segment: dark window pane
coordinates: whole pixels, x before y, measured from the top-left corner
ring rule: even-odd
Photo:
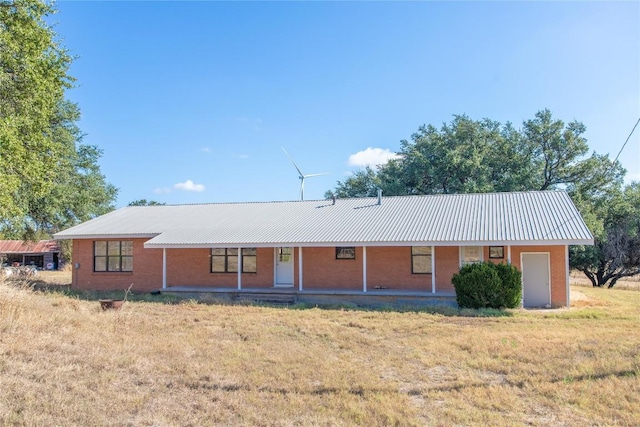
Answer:
[[[282,262],[289,262],[291,258],[292,248],[279,248],[279,261]]]
[[[412,254],[417,255],[430,255],[431,253],[431,247],[426,246],[416,246],[412,247]]]
[[[121,244],[121,255],[132,256],[133,254],[133,242],[131,241],[122,241]]]
[[[107,255],[107,248],[106,241],[98,241],[94,242],[94,252],[96,256],[103,256]]]
[[[243,272],[250,273],[255,273],[257,270],[257,261],[255,256],[246,256],[248,257],[243,257]]]
[[[414,256],[412,258],[413,266],[413,270],[412,270],[414,274],[422,274],[431,273],[431,256]]]
[[[225,248],[213,248],[212,251],[212,255],[217,256],[224,256],[226,251],[225,252]]]
[[[257,252],[256,248],[244,248],[242,251],[243,256],[256,256],[256,252]]]
[[[236,256],[228,256],[227,259],[227,272],[238,272],[238,257]]]
[[[120,255],[120,241],[109,241],[108,244],[108,255],[112,256],[119,255]]]
[[[212,259],[212,272],[225,272],[225,257],[223,256],[213,256]]]
[[[336,250],[336,258],[339,259],[355,259],[355,247],[337,247]]]
[[[133,271],[133,257],[128,256],[124,256],[123,258],[122,256],[122,271]]]
[[[111,255],[109,258],[108,256],[108,271],[120,271],[120,260],[121,258],[117,256],[112,257]]]
[[[106,271],[107,269],[107,258],[105,257],[95,257],[94,267],[94,271]]]

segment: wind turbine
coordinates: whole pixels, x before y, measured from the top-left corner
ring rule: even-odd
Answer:
[[[303,201],[304,199],[304,183],[306,178],[307,178],[318,176],[327,175],[330,173],[326,173],[306,174],[308,175],[303,174],[299,167],[297,165],[292,158],[284,148],[285,147],[281,147],[282,150],[289,159],[296,169],[299,175],[299,179],[301,180],[300,191],[300,200]]]

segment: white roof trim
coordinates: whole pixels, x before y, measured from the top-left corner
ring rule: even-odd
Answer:
[[[86,239],[98,240],[113,239],[132,239],[147,238],[151,239],[161,234],[162,233],[150,234],[144,233],[146,234],[91,234],[83,235],[85,234],[71,235],[73,234],[60,236],[56,234],[53,235],[53,238],[57,240],[63,240]]]
[[[236,243],[196,244],[157,244],[145,242],[144,248],[173,249],[189,248],[193,249],[214,248],[266,248],[289,247],[395,247],[418,246],[452,247],[467,246],[543,246],[586,245],[593,245],[593,240],[574,240],[570,241],[560,240],[552,240],[540,241],[471,241],[464,242],[458,241],[436,242],[328,242],[309,242],[253,243],[248,242]]]

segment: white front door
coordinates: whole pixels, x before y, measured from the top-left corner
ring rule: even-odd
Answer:
[[[543,307],[551,303],[550,296],[550,286],[549,253],[523,253],[521,258],[522,262],[523,302],[523,307]]]
[[[294,282],[294,271],[293,248],[289,247],[276,248],[275,259],[276,257],[276,270],[275,274],[276,278],[275,283],[276,286],[293,286]]]

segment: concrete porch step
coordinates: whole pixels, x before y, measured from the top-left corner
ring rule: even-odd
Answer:
[[[241,293],[237,293],[232,296],[232,300],[238,302],[253,302],[257,303],[280,304],[294,304],[296,301],[296,295],[292,294],[274,293],[275,294],[263,293],[250,293],[245,292]]]

